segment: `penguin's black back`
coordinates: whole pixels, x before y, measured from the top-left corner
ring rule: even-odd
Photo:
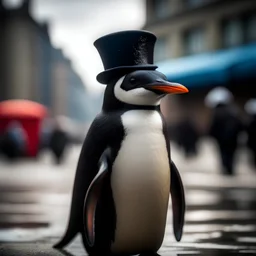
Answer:
[[[103,112],[96,117],[91,126],[84,141],[77,167],[73,189],[71,208],[69,222],[67,230],[61,241],[54,246],[57,248],[61,248],[65,246],[73,240],[77,233],[81,233],[82,235],[84,245],[88,253],[99,253],[99,250],[105,252],[110,249],[110,245],[114,238],[116,221],[116,217],[110,182],[112,164],[116,157],[121,146],[125,133],[121,120],[121,112],[118,111],[109,113]],[[83,223],[84,213],[83,209],[85,196],[90,184],[98,171],[100,157],[108,147],[111,151],[111,156],[108,176],[103,188],[97,205],[95,223],[95,245],[92,249],[88,244],[84,234]]]
[[[110,159],[108,169],[108,174],[103,186],[100,198],[97,204],[95,219],[95,245],[93,249],[92,248],[92,253],[98,254],[101,253],[110,253],[111,243],[115,240],[116,218],[116,212],[115,207],[111,185],[111,178],[112,166],[121,147],[122,142],[125,136],[125,131],[121,119],[122,112],[117,112],[110,115],[106,114],[109,120],[108,124],[109,126],[108,130],[112,129],[109,134],[108,148],[110,149]],[[87,251],[89,252],[91,248]]]

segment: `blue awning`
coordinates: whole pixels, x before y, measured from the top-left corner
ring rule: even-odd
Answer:
[[[189,88],[194,87],[199,87],[211,85],[222,85],[229,82],[231,79],[256,78],[256,44],[252,44],[241,47],[235,48],[196,55],[169,60],[158,63],[158,70],[166,75],[169,81],[182,83]]]

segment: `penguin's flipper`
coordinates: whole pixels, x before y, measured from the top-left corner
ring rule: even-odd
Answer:
[[[119,125],[119,119],[110,117],[102,113],[95,118],[90,127],[88,131],[81,150],[80,156],[78,162],[76,173],[74,181],[72,199],[70,210],[70,215],[68,225],[65,233],[61,240],[56,244],[55,243],[54,248],[62,248],[71,242],[75,237],[79,233],[84,233],[84,227],[83,223],[84,219],[84,202],[87,191],[90,185],[94,178],[97,174],[99,170],[100,159],[103,153],[107,148],[111,140],[117,136],[121,137],[123,133],[122,126]],[[85,241],[83,240],[86,250],[91,249],[85,238]]]
[[[87,240],[87,242],[91,247],[94,245],[95,239],[95,215],[97,203],[99,199],[101,190],[104,180],[108,173],[109,167],[106,150],[102,156],[99,163],[99,170],[97,174],[93,180],[92,181],[87,191],[84,203],[84,222],[85,236]]]
[[[176,166],[172,160],[170,164],[171,170],[171,194],[172,200],[173,220],[173,224],[174,234],[177,241],[180,241],[182,236],[183,230],[184,221],[185,209],[185,198],[183,184],[178,170]]]

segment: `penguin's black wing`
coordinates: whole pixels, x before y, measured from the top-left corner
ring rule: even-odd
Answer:
[[[57,243],[54,247],[57,248],[61,248],[67,245],[79,232],[83,233],[83,227],[84,229],[83,220],[84,212],[83,210],[86,193],[92,181],[96,175],[99,169],[99,160],[103,153],[110,144],[110,146],[115,137],[122,133],[122,127],[120,121],[120,117],[115,117],[114,115],[108,116],[110,115],[100,114],[93,122],[88,132],[83,145],[80,155],[78,163],[74,182],[72,199],[69,223],[65,234],[61,241]]]
[[[96,208],[98,203],[100,199],[100,195],[102,192],[104,184],[104,181],[108,179],[106,179],[107,175],[110,175],[111,169],[110,171],[111,166],[110,159],[110,150],[111,149],[107,148],[102,155],[100,160],[99,161],[99,170],[98,172],[92,181],[87,191],[84,203],[84,227],[86,243],[87,244],[91,247],[94,246],[95,242],[95,226]]]
[[[173,218],[173,222],[174,234],[177,241],[180,241],[182,236],[183,230],[184,221],[185,209],[185,198],[183,184],[179,173],[177,168],[172,160],[170,166],[171,170],[171,192],[172,202]]]
[[[170,148],[170,141],[167,126],[164,119],[162,115],[163,125],[163,132],[166,140],[166,144],[168,152],[169,157],[171,174],[171,178],[170,191],[172,200],[173,222],[173,224],[174,234],[177,241],[180,241],[182,236],[183,230],[185,211],[185,196],[183,184],[178,170],[176,166],[172,160],[171,161]]]

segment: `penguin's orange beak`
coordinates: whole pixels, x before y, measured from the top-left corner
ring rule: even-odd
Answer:
[[[161,92],[165,94],[179,94],[188,93],[189,91],[186,87],[180,84],[176,83],[171,83],[167,81],[165,81],[165,82],[154,85],[149,86],[149,88],[154,90],[155,91]]]

